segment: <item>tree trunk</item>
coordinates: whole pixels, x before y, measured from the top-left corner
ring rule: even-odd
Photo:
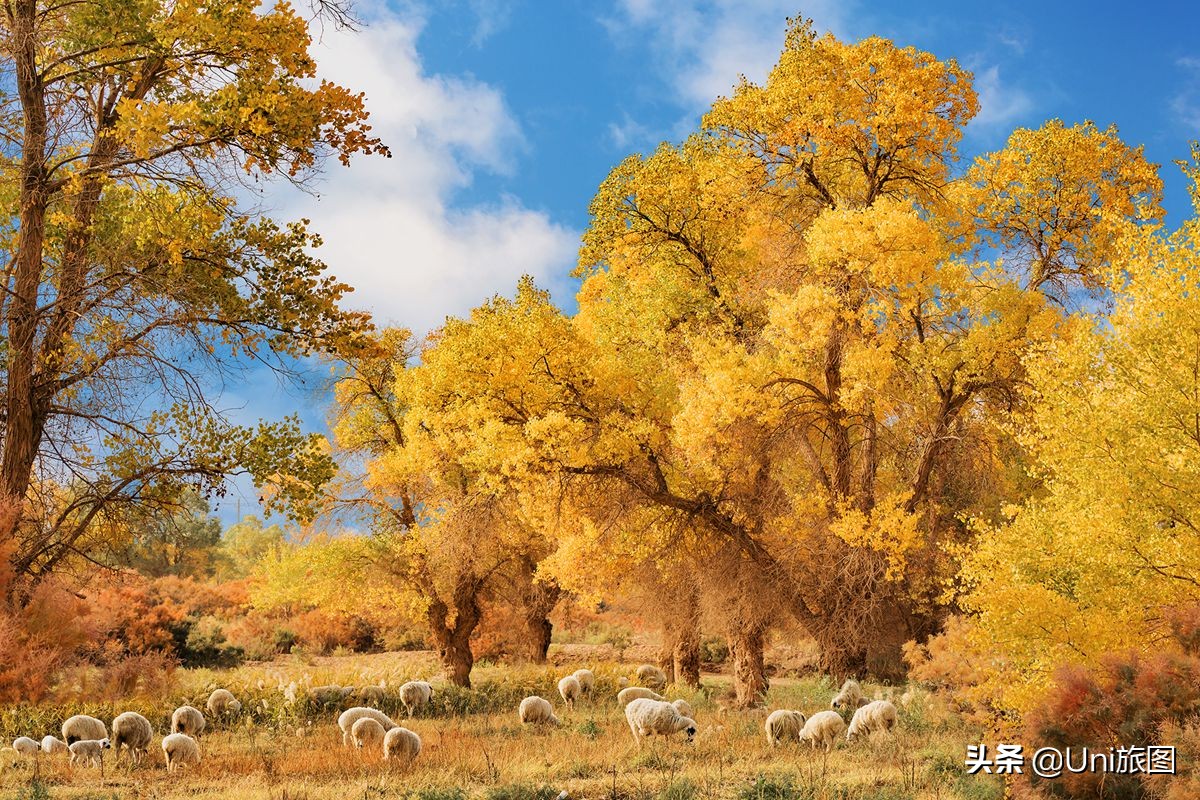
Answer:
[[[729,637],[730,650],[733,662],[733,678],[736,703],[739,708],[748,708],[760,706],[769,688],[769,682],[766,675],[764,659],[764,646],[765,630],[759,626],[732,631]]]
[[[21,152],[18,238],[12,262],[12,295],[5,298],[3,319],[8,347],[3,452],[0,456],[0,489],[10,502],[21,503],[29,486],[32,467],[40,441],[41,427],[36,406],[36,336],[38,319],[39,287],[42,278],[45,220],[49,202],[48,175],[46,162],[47,122],[44,87],[38,57],[38,10],[35,0],[19,0],[12,7],[14,77],[23,112],[23,135]],[[14,536],[20,518],[13,518],[0,534],[0,540]]]
[[[558,602],[559,596],[563,595],[563,590],[558,588],[558,584],[534,583],[534,591],[526,607],[526,627],[528,647],[525,655],[535,664],[546,664],[546,657],[550,652],[550,639],[554,631],[554,626],[550,619],[550,614]]]
[[[670,668],[666,670],[671,676],[674,682],[687,685],[693,688],[700,688],[700,614],[699,591],[695,584],[689,584],[681,598],[681,613],[672,627],[671,650],[669,654]]]
[[[692,629],[691,634],[677,642],[674,648],[672,670],[675,682],[684,684],[693,688],[700,688],[700,638],[698,629]]]
[[[463,573],[458,578],[453,596],[454,612],[454,622],[449,621],[450,608],[446,602],[436,597],[430,604],[427,614],[433,636],[438,646],[439,657],[449,679],[454,685],[466,688],[471,686],[470,675],[475,661],[469,640],[483,617],[478,598],[485,581],[470,573]]]
[[[460,636],[456,630],[447,640],[444,646],[440,648],[439,654],[441,661],[451,683],[464,688],[471,688],[470,676],[473,668],[474,658],[470,645],[469,636]]]
[[[562,594],[561,589],[555,581],[538,581],[534,579],[536,568],[531,558],[526,556],[524,560],[524,570],[523,575],[527,580],[523,594],[523,614],[526,631],[525,656],[531,663],[544,664],[547,659],[553,628],[549,616],[557,604]]]

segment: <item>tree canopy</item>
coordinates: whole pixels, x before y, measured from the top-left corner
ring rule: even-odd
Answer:
[[[302,509],[302,487],[320,484],[332,474],[332,461],[293,419],[243,428],[214,405],[222,375],[251,360],[285,366],[281,356],[335,351],[367,327],[366,317],[338,306],[349,287],[328,275],[310,251],[321,242],[304,221],[277,223],[238,201],[240,184],[273,175],[301,183],[331,155],[345,164],[355,154],[386,153],[386,147],[371,135],[361,94],[315,78],[307,20],[284,1],[268,8],[248,1],[52,4],[25,0],[5,8],[1,54],[12,88],[0,97],[4,144],[0,183],[7,212],[0,236],[7,254],[0,322],[4,337],[0,393],[0,490],[22,509],[0,533],[17,578],[34,582],[70,559],[83,557],[133,515],[177,510],[185,487],[211,495],[234,472],[250,472],[260,484],[278,473],[298,476],[277,498]]]

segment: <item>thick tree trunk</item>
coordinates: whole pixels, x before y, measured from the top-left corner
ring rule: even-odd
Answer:
[[[522,576],[526,581],[522,598],[524,622],[526,630],[525,649],[525,656],[531,663],[542,664],[546,662],[551,641],[553,626],[549,617],[562,595],[562,590],[555,581],[534,581],[536,566],[528,555],[524,560],[524,570]]]
[[[688,584],[680,597],[679,614],[668,628],[670,650],[667,654],[669,666],[664,668],[675,683],[684,684],[697,689],[700,685],[700,604],[699,591],[695,584]]]
[[[453,597],[454,621],[449,622],[450,608],[447,603],[436,597],[430,604],[427,614],[433,636],[438,646],[440,660],[452,684],[469,689],[471,685],[470,675],[473,667],[474,657],[470,644],[471,638],[483,615],[479,602],[479,595],[483,587],[483,580],[470,573],[463,573],[457,580]]]
[[[470,676],[473,668],[474,658],[470,645],[469,636],[461,636],[456,633],[449,637],[439,653],[442,664],[451,683],[457,686],[468,688],[472,687]]]
[[[561,595],[561,589],[554,583],[539,583],[534,583],[525,607],[526,643],[526,658],[533,663],[542,664],[546,662],[553,632],[553,625],[549,618]]]
[[[0,456],[0,489],[10,502],[19,503],[24,500],[43,425],[36,407],[36,338],[38,319],[38,292],[42,277],[45,222],[49,201],[48,173],[46,164],[47,124],[44,86],[37,58],[38,34],[38,11],[35,0],[18,0],[12,8],[14,78],[23,113],[23,136],[21,152],[18,237],[12,270],[11,295],[5,299],[3,320],[8,346],[3,452]],[[7,540],[15,534],[19,518],[13,518],[5,530],[0,531],[0,539]]]
[[[674,647],[672,669],[674,681],[695,688],[700,688],[700,639],[698,629],[693,629],[690,635],[676,643]]]
[[[732,631],[729,636],[729,643],[733,666],[733,678],[736,703],[739,708],[748,708],[760,706],[769,688],[769,682],[766,674],[764,658],[764,646],[765,630],[759,626]]]

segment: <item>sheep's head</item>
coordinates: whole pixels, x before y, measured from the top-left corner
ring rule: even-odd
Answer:
[[[228,705],[228,710],[232,713],[239,713],[242,707],[240,702],[236,699],[231,701]]]
[[[109,738],[105,738],[100,741],[100,747],[103,749],[111,749],[111,744]]]

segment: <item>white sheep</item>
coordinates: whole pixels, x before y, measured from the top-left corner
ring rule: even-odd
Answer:
[[[800,734],[800,742],[808,741],[813,749],[822,745],[826,753],[831,752],[835,745],[837,739],[846,728],[846,724],[838,712],[826,710],[816,713],[806,722]]]
[[[559,680],[557,686],[560,695],[563,699],[568,708],[573,708],[575,703],[583,694],[583,689],[578,679],[573,675],[568,675]]]
[[[430,683],[423,681],[408,681],[400,687],[400,697],[409,717],[413,716],[414,712],[431,702],[434,690]]]
[[[528,696],[521,701],[519,708],[519,716],[522,723],[531,724],[548,724],[559,725],[559,719],[555,716],[552,706],[549,701],[537,696]]]
[[[29,737],[21,736],[14,740],[11,747],[19,754],[25,756],[34,756],[41,750],[41,746],[37,741]]]
[[[362,717],[355,722],[351,728],[351,737],[356,747],[360,749],[378,747],[384,740],[386,732],[382,724],[377,720],[370,717]]]
[[[345,697],[343,687],[331,684],[314,687],[308,690],[309,695],[318,705],[327,705],[340,704],[344,697]]]
[[[853,710],[862,707],[869,701],[865,699],[861,686],[856,680],[848,679],[844,683],[839,691],[831,700],[831,708],[837,710],[843,708]]]
[[[203,714],[197,709],[189,705],[185,705],[178,708],[173,712],[171,720],[171,732],[185,734],[191,737],[196,737],[203,731],[206,723]]]
[[[383,755],[385,760],[392,760],[393,758],[406,764],[414,760],[419,754],[422,748],[422,744],[419,735],[408,729],[401,727],[396,727],[386,733],[383,742]]]
[[[695,721],[690,718],[682,716],[672,704],[647,698],[640,698],[632,701],[625,708],[625,714],[632,733],[640,749],[643,737],[655,735],[668,735],[685,730],[688,742],[692,741],[697,729]]]
[[[237,714],[241,709],[241,704],[229,690],[222,688],[218,688],[211,693],[206,702],[206,708],[213,717],[219,718],[224,716]]]
[[[373,705],[377,706],[382,704],[386,698],[386,693],[383,687],[379,686],[366,686],[358,690],[357,697],[358,701],[366,705]]]
[[[672,701],[672,705],[674,705],[681,715],[685,717],[694,718],[694,713],[692,707],[689,702],[682,698]]]
[[[582,668],[572,673],[581,686],[583,692],[590,694],[594,686],[595,680],[595,675],[590,669]]]
[[[135,764],[140,763],[142,757],[148,753],[153,737],[153,727],[147,718],[135,712],[124,712],[114,719],[112,725],[112,738],[111,743],[115,754],[118,758],[123,747],[129,751],[130,762]]]
[[[617,698],[619,706],[624,707],[634,700],[639,699],[649,699],[661,701],[665,698],[652,690],[644,687],[627,687],[618,692]]]
[[[876,700],[867,704],[856,711],[847,730],[846,737],[848,741],[857,736],[868,737],[878,731],[889,732],[897,723],[898,715],[895,707],[891,702],[884,700]]]
[[[637,669],[637,679],[643,685],[660,690],[666,687],[668,682],[666,674],[662,670],[656,666],[651,664],[642,664]]]
[[[165,756],[167,770],[169,773],[182,766],[188,764],[198,765],[200,761],[200,752],[197,742],[191,737],[183,733],[173,733],[163,738],[161,745]]]
[[[112,748],[108,737],[98,740],[79,740],[69,744],[70,758],[70,765],[80,763],[86,766],[102,766],[103,750]]]
[[[83,715],[75,715],[66,720],[63,724],[61,730],[62,736],[68,745],[80,740],[93,740],[98,741],[107,738],[108,733],[104,722],[94,717]]]
[[[799,711],[780,709],[771,713],[767,718],[764,725],[767,741],[771,747],[775,747],[782,741],[790,740],[799,741],[802,730],[806,723],[805,715]]]
[[[41,741],[40,745],[42,751],[51,754],[56,754],[69,752],[67,743],[52,735],[47,735]]]
[[[343,735],[343,745],[348,748],[354,740],[352,732],[353,727],[359,720],[367,718],[372,719],[379,723],[385,732],[398,726],[387,715],[376,709],[364,707],[354,707],[343,712],[338,718],[337,723]]]

